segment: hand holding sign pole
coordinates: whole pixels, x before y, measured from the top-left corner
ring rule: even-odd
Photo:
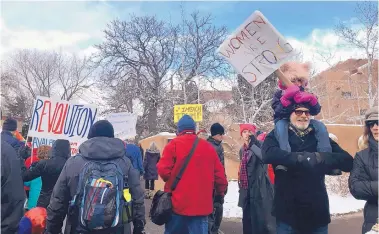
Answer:
[[[266,18],[264,16],[261,12],[255,11],[233,34],[222,43],[218,49],[218,53],[222,56],[249,82],[255,87],[281,66],[285,62],[294,55],[294,49]],[[278,71],[279,78],[285,85],[289,85],[288,80],[283,74]]]

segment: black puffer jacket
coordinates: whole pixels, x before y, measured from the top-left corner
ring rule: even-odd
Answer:
[[[352,195],[357,199],[362,200],[366,200],[367,202],[364,209],[364,223],[362,229],[362,233],[365,233],[371,230],[372,226],[377,222],[378,214],[378,142],[371,137],[370,136],[369,144],[369,148],[368,148],[357,153],[354,159],[353,169],[350,174],[349,181],[349,188]]]
[[[42,182],[42,186],[39,198],[36,206],[47,208],[53,189],[64,166],[67,160],[71,156],[70,149],[70,145],[69,141],[65,140],[56,140],[53,145],[51,152],[51,158],[46,160],[42,160],[37,162],[31,166],[29,170],[24,171],[23,176],[23,181],[30,181],[41,176]]]
[[[211,137],[210,137],[206,140],[210,143],[211,143],[214,148],[215,149],[220,160],[220,161],[224,167],[225,169],[224,156],[224,150],[222,144],[223,143],[216,140]]]

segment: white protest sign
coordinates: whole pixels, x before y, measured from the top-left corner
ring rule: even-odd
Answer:
[[[65,139],[79,144],[87,140],[89,130],[94,123],[97,115],[97,107],[90,105],[74,104],[76,103],[60,100],[56,100],[46,97],[38,96],[35,101],[28,133],[28,137],[34,137],[48,139]]]
[[[125,112],[122,112],[118,113],[113,113],[109,114],[106,118],[113,126],[116,138],[119,138],[123,140],[127,139],[131,137],[135,137],[136,136],[136,132],[137,116],[136,114]]]
[[[276,70],[294,54],[294,49],[266,18],[265,18],[261,12],[255,11],[234,33],[221,44],[217,51],[222,56],[249,82],[255,87]]]

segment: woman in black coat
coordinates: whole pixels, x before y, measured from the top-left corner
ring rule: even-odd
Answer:
[[[150,146],[146,151],[143,163],[144,171],[145,171],[144,175],[145,183],[145,197],[148,198],[152,198],[154,192],[155,186],[155,180],[158,180],[157,163],[159,162],[160,156],[160,152],[155,143],[153,141]]]
[[[378,118],[378,107],[374,107],[366,113],[365,124],[365,129],[363,137],[365,147],[366,148],[356,154],[354,161],[353,169],[350,174],[349,181],[349,188],[352,195],[357,199],[367,201],[364,210],[364,221],[362,229],[363,234],[367,233],[377,223],[378,215],[378,141],[379,137]]]
[[[45,160],[41,160],[33,164],[30,169],[23,172],[23,181],[30,181],[41,176],[42,182],[42,186],[39,198],[38,199],[37,206],[46,208],[49,204],[51,195],[54,187],[63,168],[67,160],[71,155],[70,148],[70,144],[68,140],[60,140],[55,141],[50,152],[51,158]]]

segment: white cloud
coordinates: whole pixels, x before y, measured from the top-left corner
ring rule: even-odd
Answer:
[[[334,65],[340,61],[344,61],[350,58],[364,58],[364,52],[362,49],[354,48],[348,45],[331,29],[314,29],[310,35],[304,40],[298,40],[298,39],[289,37],[287,38],[294,48],[302,52],[303,60],[311,63],[313,68],[318,72],[328,69],[330,65]],[[362,34],[358,36],[362,39]],[[358,27],[356,24],[354,27]]]

